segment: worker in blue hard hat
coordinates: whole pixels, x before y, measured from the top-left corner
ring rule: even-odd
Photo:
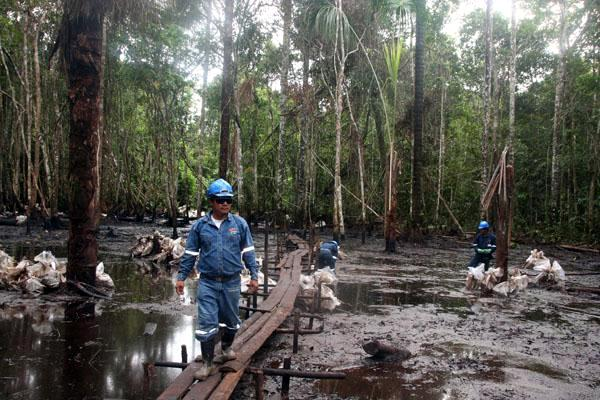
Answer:
[[[212,210],[193,224],[187,240],[185,253],[181,261],[175,289],[181,295],[184,289],[184,282],[199,258],[197,266],[200,276],[197,293],[198,321],[195,337],[200,341],[203,365],[193,376],[199,380],[204,380],[217,370],[213,363],[225,362],[237,358],[232,347],[235,335],[240,326],[239,309],[242,263],[249,269],[251,276],[247,292],[252,293],[258,289],[258,273],[253,242],[248,224],[243,218],[230,213],[233,201],[233,188],[226,180],[218,179],[210,184],[206,192]],[[215,342],[220,325],[224,326],[221,337],[222,354],[214,358]]]
[[[470,267],[476,267],[481,263],[485,264],[485,270],[488,271],[490,260],[493,260],[493,254],[496,250],[496,238],[494,234],[489,231],[490,226],[488,222],[484,220],[481,220],[478,226],[478,232],[475,237],[472,246],[475,252],[469,264]]]
[[[329,267],[335,271],[336,263],[337,258],[341,258],[339,249],[340,247],[337,241],[333,240],[332,241],[322,242],[319,247],[319,251],[317,259],[317,268],[321,269],[322,268]]]

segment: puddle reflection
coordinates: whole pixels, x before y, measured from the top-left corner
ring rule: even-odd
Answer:
[[[384,363],[351,368],[338,371],[346,374],[346,380],[322,380],[314,384],[321,393],[330,395],[334,394],[342,398],[365,399],[406,399],[411,398],[415,399],[432,400],[442,399],[444,394],[441,388],[446,380],[445,374],[439,373],[423,375],[394,363]]]
[[[370,283],[356,283],[338,282],[335,295],[344,303],[338,308],[342,311],[358,313],[373,312],[374,306],[389,305],[414,305],[433,304],[445,310],[461,310],[467,313],[469,305],[468,299],[463,296],[459,297],[455,290],[450,288],[440,291],[440,284],[426,281],[414,281],[410,282],[394,282],[382,284]]]

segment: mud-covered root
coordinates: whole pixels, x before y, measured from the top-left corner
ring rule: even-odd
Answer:
[[[380,359],[394,358],[394,360],[401,361],[405,360],[411,357],[410,351],[404,348],[395,346],[392,345],[383,341],[376,340],[372,340],[364,343],[362,345],[363,350],[367,353],[375,358]]]

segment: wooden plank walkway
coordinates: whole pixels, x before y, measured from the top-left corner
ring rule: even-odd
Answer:
[[[271,291],[268,297],[260,304],[259,311],[254,312],[250,317],[244,321],[233,343],[233,347],[237,354],[237,359],[224,364],[218,373],[210,377],[205,382],[194,382],[193,375],[196,370],[200,368],[201,363],[192,362],[169,386],[157,399],[162,400],[175,400],[228,399],[245,370],[249,366],[252,356],[261,348],[264,343],[292,312],[298,291],[303,258],[308,256],[308,244],[297,236],[289,236],[288,240],[295,244],[298,249],[284,255],[277,267],[280,271],[278,283]]]

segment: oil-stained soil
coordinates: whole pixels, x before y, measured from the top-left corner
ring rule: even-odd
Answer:
[[[346,257],[338,261],[336,294],[343,303],[335,312],[325,314],[325,332],[301,336],[299,353],[292,355],[292,335],[275,335],[254,359],[253,366],[281,367],[283,358],[292,356],[292,369],[346,372],[346,380],[291,380],[290,398],[295,399],[562,399],[600,399],[600,296],[585,292],[562,292],[532,287],[507,299],[464,290],[465,266],[471,254],[468,243],[449,238],[433,238],[419,245],[401,244],[396,254],[384,254],[382,238],[370,238],[365,246],[352,237],[341,244]],[[174,290],[174,272],[129,260],[128,249],[135,243],[135,236],[148,234],[158,227],[150,224],[112,224],[99,230],[100,256],[117,287],[112,300],[87,301],[67,293],[54,293],[30,300],[19,293],[0,291],[0,397],[10,399],[130,399],[155,398],[180,371],[156,367],[145,382],[142,362],[154,360],[181,361],[181,345],[186,345],[190,358],[200,351],[193,338],[195,281],[188,281],[185,304],[180,304]],[[66,231],[36,232],[28,238],[23,227],[1,227],[0,248],[12,255],[31,257],[43,250],[51,250],[58,257],[66,256]],[[575,272],[600,272],[600,254],[569,251],[552,246],[540,246],[548,256],[557,259],[567,273],[568,289],[578,285],[599,288],[600,275],[568,275]],[[413,356],[405,361],[372,359],[361,349],[361,344],[374,338],[409,350]],[[533,246],[519,245],[511,251],[509,265],[518,266],[524,261]],[[235,392],[234,398],[254,398],[253,380],[246,376]],[[267,397],[278,398],[282,378],[266,377]],[[256,248],[261,256],[263,234],[255,234]],[[170,229],[160,228],[162,234],[170,234]]]
[[[363,246],[358,239],[346,240],[341,247],[348,256],[337,263],[338,282],[336,292],[343,304],[326,318],[325,333],[301,336],[299,354],[292,355],[291,336],[274,338],[261,354],[266,365],[280,365],[283,357],[292,356],[292,368],[345,372],[347,379],[314,381],[291,379],[290,398],[335,399],[339,398],[372,399],[600,399],[600,296],[582,292],[563,292],[531,287],[512,297],[485,296],[464,289],[467,263],[471,254],[468,243],[450,239],[429,239],[423,245],[401,244],[396,254],[382,253],[382,240],[372,240]],[[567,289],[579,285],[600,288],[600,275],[568,275],[573,273],[600,272],[600,254],[565,251],[554,246],[542,246],[547,255],[558,260],[568,274]],[[405,361],[375,360],[362,350],[361,344],[374,338],[409,350],[413,356]],[[529,254],[530,246],[520,245],[511,250],[509,266],[519,266]],[[281,388],[281,378],[267,377],[267,388],[272,395]]]

